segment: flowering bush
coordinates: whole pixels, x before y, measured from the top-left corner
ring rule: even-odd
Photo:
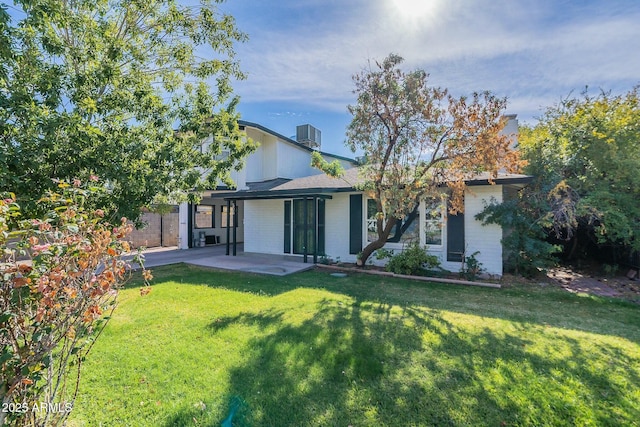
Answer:
[[[116,226],[107,223],[103,210],[90,208],[90,200],[104,190],[93,183],[84,185],[76,179],[73,184],[59,183],[59,192],[49,194],[38,202],[42,218],[21,219],[21,210],[12,193],[0,198],[0,398],[2,402],[0,424],[49,426],[61,424],[70,412],[78,389],[81,365],[115,308],[118,290],[130,276],[130,269],[124,255],[130,252],[129,244],[124,239],[132,229],[124,217]],[[142,268],[145,281],[151,278],[150,273]],[[133,260],[143,265],[139,256]]]

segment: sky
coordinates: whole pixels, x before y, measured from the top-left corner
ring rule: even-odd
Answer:
[[[364,70],[369,61],[382,60],[392,52],[404,58],[403,68],[408,71],[419,68],[428,72],[430,85],[446,88],[457,96],[488,90],[508,100],[507,114],[517,114],[520,124],[534,124],[546,107],[554,105],[571,94],[578,95],[587,87],[594,95],[603,90],[618,94],[627,92],[640,83],[640,0],[228,0],[219,6],[221,11],[233,15],[239,28],[249,35],[249,40],[235,48],[242,69],[249,77],[233,85],[241,100],[238,108],[244,120],[260,124],[286,136],[294,136],[296,125],[309,123],[322,131],[322,151],[352,157],[353,153],[344,145],[345,130],[351,118],[346,107],[356,102],[352,76]]]

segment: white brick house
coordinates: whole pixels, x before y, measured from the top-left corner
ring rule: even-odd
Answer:
[[[363,193],[353,187],[358,180],[356,162],[343,157],[321,152],[327,161],[338,160],[346,170],[344,179],[335,179],[327,176],[310,166],[313,141],[300,142],[287,138],[261,126],[244,121],[240,123],[251,138],[260,143],[260,147],[246,159],[246,167],[235,176],[237,190],[208,191],[199,206],[181,205],[181,237],[181,248],[199,245],[201,235],[205,235],[203,243],[226,243],[229,255],[237,253],[235,243],[244,242],[244,252],[300,256],[307,262],[317,262],[319,256],[324,255],[346,262],[355,262],[357,255],[368,242],[371,223],[371,203]],[[453,271],[460,271],[462,257],[479,251],[476,257],[490,275],[501,276],[503,269],[502,228],[496,225],[484,226],[473,217],[491,201],[501,202],[506,196],[529,181],[529,176],[502,174],[490,184],[484,175],[467,181],[468,189],[465,195],[465,213],[456,216],[448,215],[445,208],[435,209],[423,201],[415,212],[402,223],[384,248],[400,250],[410,241],[418,242],[439,258],[443,268]]]

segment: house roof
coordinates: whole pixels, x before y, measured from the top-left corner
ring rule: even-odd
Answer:
[[[357,168],[346,169],[344,178],[337,179],[328,176],[322,173],[316,175],[293,179],[282,179],[282,178],[256,183],[247,183],[248,189],[238,191],[220,192],[211,193],[211,197],[241,200],[246,199],[258,199],[289,198],[303,196],[312,196],[324,198],[331,198],[330,193],[350,191],[354,191],[355,179],[357,179]]]
[[[493,178],[492,182],[496,184],[505,185],[523,185],[528,183],[532,181],[533,177],[529,175],[504,173],[500,172],[496,178]],[[487,172],[483,172],[470,179],[465,181],[468,186],[489,185],[491,184],[490,179],[490,174]]]
[[[246,183],[249,191],[267,191],[280,186],[292,180],[288,178],[277,178],[269,180],[257,182],[250,182]]]
[[[322,173],[315,175],[293,179],[273,189],[276,190],[294,190],[298,189],[315,190],[353,191],[355,186],[363,180],[358,175],[358,168],[351,168],[345,170],[342,178],[334,178]]]
[[[242,120],[238,120],[238,126],[251,127],[257,129],[274,136],[286,142],[294,145],[307,151],[317,151],[321,154],[325,156],[329,156],[337,159],[346,161],[351,163],[356,166],[359,163],[354,159],[350,158],[326,152],[315,150],[309,147],[281,134],[263,126],[259,124]]]
[[[357,191],[356,186],[363,181],[357,168],[345,169],[344,177],[334,178],[322,173],[315,175],[292,179],[277,179],[256,183],[248,183],[248,189],[237,191],[212,193],[213,197],[241,200],[246,199],[256,199],[289,198],[303,196],[309,196],[331,198],[330,193],[348,192]],[[493,183],[501,185],[523,185],[533,180],[530,175],[499,173],[497,177],[493,179]],[[466,181],[468,186],[490,185],[490,173],[482,173]]]
[[[363,179],[359,174],[359,168],[352,168],[344,171],[343,177],[337,179],[324,174],[315,175],[306,177],[289,180],[285,183],[274,188],[274,190],[313,189],[329,189],[347,191],[353,191],[357,185],[363,183]],[[525,184],[531,181],[532,177],[527,175],[517,174],[499,173],[497,177],[492,180],[494,183],[503,185],[514,184]],[[491,185],[489,172],[483,172],[465,181],[468,186]]]

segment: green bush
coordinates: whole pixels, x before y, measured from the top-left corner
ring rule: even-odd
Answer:
[[[476,279],[481,273],[485,271],[483,267],[483,263],[479,261],[475,256],[480,254],[479,250],[475,252],[465,258],[465,262],[459,274],[464,278],[472,281]]]
[[[485,206],[484,210],[475,216],[477,220],[482,221],[483,225],[492,224],[498,224],[505,230],[502,242],[504,253],[504,271],[527,277],[533,277],[555,264],[557,260],[554,255],[559,252],[561,248],[546,241],[548,221],[545,221],[546,215],[546,206],[538,206],[541,202],[531,197],[524,197],[520,193],[517,199],[507,200],[499,204],[494,201]]]
[[[425,271],[425,269],[430,269],[438,267],[440,264],[439,260],[436,256],[428,254],[424,248],[417,244],[412,244],[401,252],[390,256],[390,259],[386,266],[386,270],[396,274],[415,275],[422,275]]]
[[[608,264],[602,264],[601,269],[602,267],[602,271],[606,277],[613,277],[618,273],[619,269],[620,269],[618,265],[612,264],[614,265]]]

